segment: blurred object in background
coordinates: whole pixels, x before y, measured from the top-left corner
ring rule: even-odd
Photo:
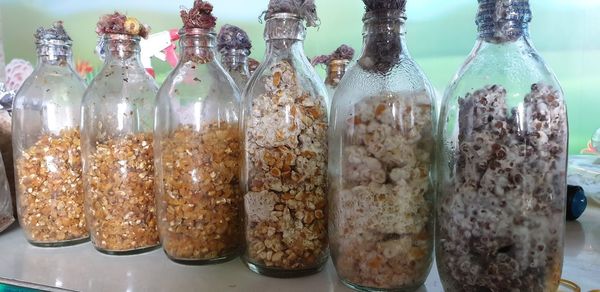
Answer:
[[[582,215],[585,210],[587,206],[587,200],[584,189],[580,186],[574,185],[568,185],[567,190],[567,202],[566,219],[570,221],[576,220]]]
[[[586,149],[581,150],[580,155],[572,155],[569,157],[568,178],[568,183],[572,185],[581,185],[586,191],[587,196],[596,202],[600,204],[600,129],[598,129],[592,136],[591,140],[590,140]]]
[[[322,65],[326,65],[327,76],[325,82],[330,99],[332,98],[342,78],[348,69],[350,63],[354,56],[355,52],[353,48],[344,44],[339,47],[330,55],[321,55],[314,58],[311,62],[312,66]]]
[[[142,63],[147,72],[153,77],[157,77],[152,64],[152,56],[162,61],[166,61],[173,68],[178,64],[178,58],[176,54],[176,48],[175,43],[179,38],[179,34],[177,29],[171,29],[171,30],[150,34],[147,39],[141,39],[140,44],[141,51],[140,55]]]
[[[25,80],[33,71],[33,67],[30,62],[20,59],[13,59],[6,65],[5,70],[6,78],[5,82],[5,86],[7,90],[12,90],[16,92],[22,85]]]
[[[251,77],[253,74],[257,69],[260,65],[260,62],[257,60],[253,58],[249,58],[248,61],[248,63],[250,75]]]
[[[83,78],[86,82],[86,84],[89,84],[99,70],[93,68],[95,67],[91,66],[90,62],[86,60],[77,59],[75,66],[76,66],[76,71],[82,79]]]
[[[15,221],[13,214],[17,208],[11,203],[16,201],[12,199],[11,192],[14,194],[14,184],[13,171],[12,150],[11,127],[11,118],[10,114],[12,107],[12,103],[14,96],[14,91],[6,89],[4,84],[6,76],[5,67],[4,41],[0,18],[0,154],[0,233]],[[6,169],[10,170],[10,176],[8,179]],[[5,165],[2,156],[6,157],[7,162]]]

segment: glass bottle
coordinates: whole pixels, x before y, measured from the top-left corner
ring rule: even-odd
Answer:
[[[323,84],[306,57],[303,50],[305,31],[304,20],[294,13],[273,13],[266,19],[265,38],[267,43],[266,58],[252,77],[244,94],[243,122],[244,142],[242,178],[241,184],[244,195],[244,211],[246,250],[242,258],[252,271],[269,276],[282,277],[293,277],[316,273],[322,269],[328,257],[327,238],[327,203],[326,199],[327,185],[326,171],[327,163],[327,114],[325,100],[327,95]]]
[[[79,243],[87,240],[89,236],[85,222],[79,125],[81,100],[85,90],[85,84],[72,67],[72,41],[65,31],[61,22],[56,22],[51,29],[39,28],[35,34],[38,58],[37,66],[15,97],[12,116],[13,131],[13,152],[16,175],[17,208],[20,224],[29,242],[39,246],[61,246]]]
[[[240,160],[240,133],[238,122],[240,103],[240,95],[233,81],[216,58],[215,35],[212,29],[185,29],[180,43],[182,59],[159,90],[155,127],[155,147],[157,178],[157,207],[161,240],[164,250],[171,259],[184,263],[207,264],[229,260],[237,256],[241,249],[241,196],[239,186]]]
[[[433,199],[432,170],[434,163],[433,147],[434,95],[427,78],[409,54],[405,38],[405,17],[404,2],[400,6],[389,9],[371,9],[367,3],[367,11],[364,16],[363,50],[357,64],[350,69],[341,82],[334,97],[331,112],[329,139],[329,204],[329,235],[332,258],[338,275],[344,284],[357,290],[378,291],[392,290],[413,291],[423,284],[429,272],[432,260],[433,238]]]
[[[235,85],[238,87],[239,91],[243,91],[245,88],[250,78],[250,73],[248,63],[248,57],[247,50],[243,49],[233,49],[229,50],[223,50],[220,52],[221,56],[221,60],[225,69],[234,81]]]
[[[82,111],[82,147],[84,166],[84,185],[86,214],[93,244],[97,250],[110,254],[128,254],[146,251],[158,245],[159,241],[155,211],[153,145],[154,110],[157,86],[144,69],[140,60],[140,36],[124,34],[110,33],[103,36],[105,57],[104,66],[89,86],[84,96]]]
[[[567,142],[568,137],[567,118],[562,90],[557,80],[533,46],[529,37],[528,27],[531,17],[528,1],[479,0],[477,21],[479,37],[472,52],[448,88],[443,103],[439,128],[439,196],[437,201],[436,252],[439,274],[446,291],[555,291],[558,286],[562,268],[565,215]]]
[[[341,59],[333,59],[328,62],[327,67],[326,78],[325,83],[327,90],[329,96],[333,97],[338,87],[341,80],[348,70],[348,66],[351,60]]]

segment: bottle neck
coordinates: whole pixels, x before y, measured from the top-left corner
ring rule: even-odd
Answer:
[[[406,18],[404,12],[400,10],[392,10],[388,11],[374,11],[366,13],[363,20],[364,24],[363,35],[363,50],[358,62],[365,70],[372,71],[387,72],[399,63],[402,55],[407,55],[408,53],[405,43],[405,22]]]
[[[523,37],[528,37],[528,25],[531,20],[531,13],[528,0],[513,0],[509,1],[501,0],[479,0],[479,8],[476,20],[478,28],[479,39],[491,43],[500,43],[513,42]]]
[[[214,30],[200,29],[186,29],[180,41],[181,59],[182,62],[189,62],[189,61],[202,64],[214,61],[216,54],[216,37]]]
[[[249,72],[248,59],[246,50],[222,50],[221,53],[221,61],[224,67],[229,71]]]
[[[264,37],[267,43],[267,55],[277,54],[277,55],[289,52],[295,52],[303,55],[303,43],[306,33],[306,29],[301,18],[294,14],[286,13],[278,13],[272,15],[266,22]]]
[[[348,60],[331,60],[327,66],[327,77],[325,83],[333,87],[337,87],[342,78],[346,73],[349,62]]]
[[[64,66],[70,66],[72,63],[72,54],[71,45],[63,42],[59,42],[51,43],[46,42],[37,44],[38,64],[41,65]]]
[[[104,36],[105,56],[105,63],[110,64],[108,63],[116,64],[120,66],[136,66],[143,67],[140,58],[140,38],[137,36],[133,36],[122,34],[109,34]]]

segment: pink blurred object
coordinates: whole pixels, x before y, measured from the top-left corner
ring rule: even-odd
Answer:
[[[155,77],[154,71],[152,67],[151,58],[154,57],[160,60],[168,62],[173,68],[177,65],[178,59],[175,49],[176,49],[174,42],[179,39],[179,34],[177,29],[173,29],[156,33],[149,35],[147,39],[142,39],[140,43],[141,51],[141,60],[144,67],[149,74]]]
[[[33,71],[33,66],[28,61],[20,59],[14,59],[5,66],[6,78],[5,87],[7,90],[11,90],[15,92],[19,90],[25,80]]]

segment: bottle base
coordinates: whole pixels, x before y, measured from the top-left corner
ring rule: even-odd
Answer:
[[[170,255],[163,249],[164,252],[169,259],[174,262],[179,264],[191,266],[205,265],[209,265],[222,263],[230,261],[238,257],[239,255],[239,251],[236,251],[217,258],[207,259],[187,259],[177,258]]]
[[[39,247],[63,247],[75,245],[87,242],[91,239],[88,237],[84,237],[86,238],[82,238],[64,241],[56,242],[39,242],[28,240],[29,243],[34,246]]]
[[[424,282],[412,286],[408,286],[400,288],[379,288],[363,286],[358,284],[353,283],[345,279],[341,278],[340,277],[340,281],[346,286],[352,289],[357,291],[380,292],[392,292],[390,291],[399,292],[410,292],[415,291],[422,286]]]
[[[138,249],[120,251],[110,250],[103,249],[98,247],[94,246],[96,250],[104,254],[109,255],[119,256],[134,255],[144,253],[155,250],[156,249],[160,247],[160,245],[154,245],[156,246],[151,246]]]
[[[316,267],[312,268],[304,269],[297,269],[291,270],[275,268],[270,267],[266,267],[252,263],[243,257],[242,260],[247,267],[252,271],[258,274],[270,277],[279,278],[291,278],[302,277],[312,275],[318,273],[324,269],[325,263],[322,263]]]

